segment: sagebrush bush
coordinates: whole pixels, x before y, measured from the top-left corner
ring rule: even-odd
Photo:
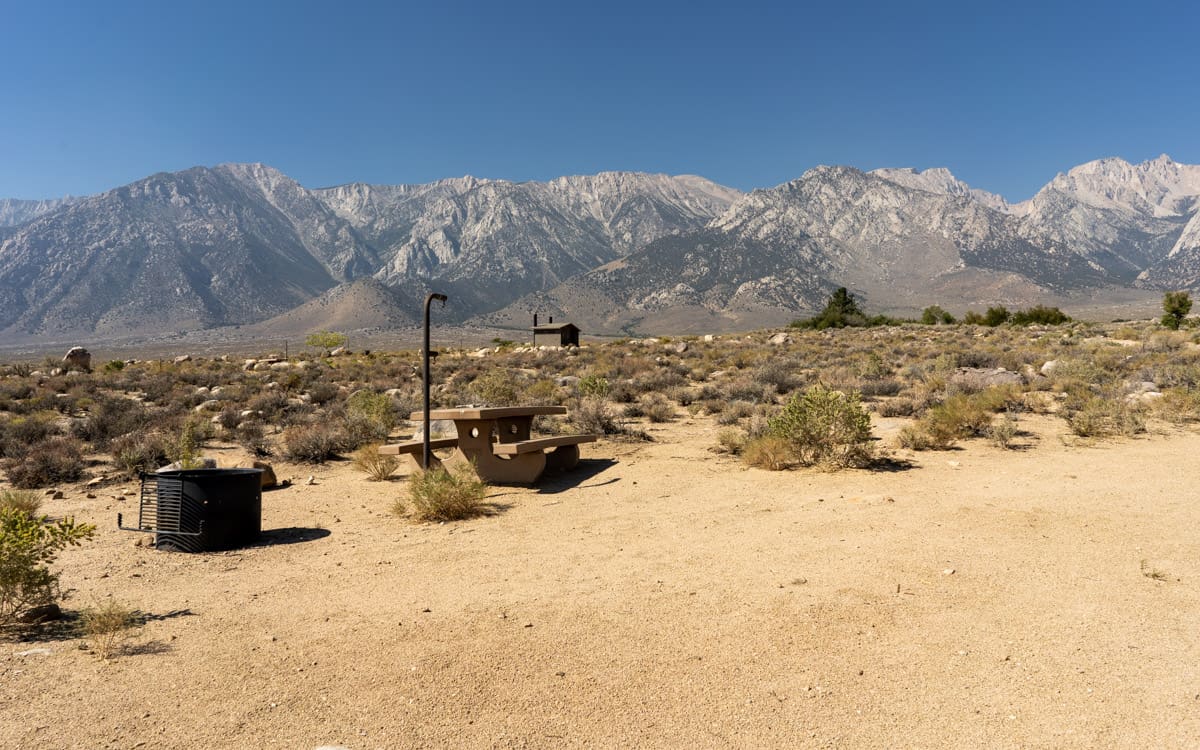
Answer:
[[[78,481],[82,477],[85,466],[79,442],[73,438],[58,437],[49,439],[30,447],[21,458],[5,459],[4,468],[10,481],[15,487],[25,489],[38,489],[61,483]]]
[[[384,481],[400,466],[400,458],[395,455],[387,455],[380,453],[380,444],[370,444],[360,447],[354,454],[352,461],[355,468],[367,474],[368,479],[375,481]]]
[[[36,517],[41,506],[41,496],[34,492],[27,490],[2,490],[0,494],[0,509],[9,509],[24,513],[31,517]]]
[[[641,414],[653,423],[662,423],[672,421],[675,417],[675,409],[671,402],[662,393],[651,393],[643,396],[639,402]]]
[[[869,415],[863,408],[858,394],[854,391],[848,394],[816,385],[801,394],[794,394],[777,415],[769,420],[768,434],[783,439],[790,445],[794,459],[802,465],[820,465],[829,468],[837,468],[866,465],[873,459],[873,450]]]
[[[618,423],[611,407],[602,397],[584,397],[577,401],[569,413],[569,421],[582,432],[588,434],[614,435],[622,432],[622,426]]]
[[[408,503],[398,500],[393,510],[400,515],[410,514],[417,520],[431,522],[459,520],[483,514],[487,487],[476,475],[472,467],[460,464],[453,472],[440,468],[416,472],[409,478],[408,493]]]
[[[742,450],[742,457],[746,464],[758,468],[774,471],[779,471],[788,468],[795,460],[796,453],[791,441],[775,435],[765,435],[746,442]]]
[[[161,432],[151,431],[121,436],[111,441],[110,446],[114,466],[126,477],[136,477],[141,472],[150,473],[171,462],[172,440]]]
[[[282,442],[285,456],[290,460],[309,463],[322,463],[337,456],[345,444],[345,436],[340,427],[322,423],[298,425],[287,428],[282,434]]]
[[[129,399],[117,397],[110,397],[102,399],[93,405],[87,417],[73,427],[73,435],[90,443],[98,451],[107,451],[112,440],[118,437],[143,429],[150,424],[152,417],[143,405]]]

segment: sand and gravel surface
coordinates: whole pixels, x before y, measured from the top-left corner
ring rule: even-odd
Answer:
[[[1163,427],[1137,439],[1080,444],[1067,439],[1061,419],[1023,415],[1026,450],[1006,450],[976,440],[955,451],[907,454],[887,471],[765,472],[709,452],[718,428],[705,418],[652,427],[653,443],[600,442],[586,447],[580,470],[531,488],[491,488],[492,516],[441,525],[417,525],[389,514],[404,481],[370,483],[344,462],[315,467],[275,464],[296,485],[264,494],[264,545],[232,552],[187,555],[134,546],[136,535],[115,529],[116,512],[134,510],[113,485],[89,499],[75,486],[45,508],[98,524],[97,538],[59,558],[71,610],[111,597],[149,615],[123,655],[104,663],[61,628],[33,640],[0,642],[0,748],[275,748],[750,747],[1177,748],[1200,747],[1200,506],[1195,493],[1200,435]],[[888,440],[897,424],[876,420],[876,433]],[[216,454],[227,465],[241,458],[231,449]]]

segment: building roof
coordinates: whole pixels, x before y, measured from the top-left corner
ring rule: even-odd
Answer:
[[[558,324],[544,324],[533,327],[533,332],[555,332],[560,331],[569,327],[578,330],[578,327],[571,323],[562,323]]]

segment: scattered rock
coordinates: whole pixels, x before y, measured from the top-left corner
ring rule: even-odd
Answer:
[[[187,362],[191,362],[192,358],[190,354],[183,354],[185,355],[180,355],[174,358],[173,361],[176,364],[181,364]]]
[[[209,399],[194,407],[194,412],[199,413],[207,411],[215,411],[221,409],[221,403],[218,401],[213,399]]]
[[[346,355],[349,353],[345,346],[340,346],[335,348],[329,352],[329,356],[333,357]]]
[[[20,657],[33,656],[47,656],[52,653],[49,648],[39,647],[17,652],[13,655]]]
[[[684,353],[688,351],[689,347],[688,343],[684,341],[680,341],[673,346],[673,351],[680,354]]]
[[[431,420],[430,427],[431,438],[448,437],[458,438],[458,434],[455,424],[452,420]],[[412,440],[423,440],[424,436],[424,429],[422,425],[416,431],[413,436]]]
[[[243,364],[243,370],[248,371],[253,370],[258,363],[258,359],[246,359]]]
[[[576,376],[559,376],[554,379],[557,386],[564,387],[569,387],[577,385],[581,379]]]
[[[950,382],[965,389],[977,391],[995,386],[1012,385],[1024,385],[1024,380],[1020,374],[1001,367],[997,368],[970,368],[960,367],[950,376]]]
[[[91,372],[91,354],[86,348],[77,346],[69,349],[62,360],[63,363],[67,369],[76,369]]]
[[[955,574],[956,570],[952,568],[945,568],[947,569],[943,569],[942,574],[947,576]]]
[[[781,332],[776,334],[769,339],[770,344],[778,346],[790,343],[791,339],[789,334],[785,332]]]
[[[1041,374],[1045,376],[1051,376],[1059,366],[1059,360],[1050,360],[1043,364],[1040,370]]]
[[[18,615],[17,621],[26,624],[34,624],[58,620],[62,618],[63,614],[60,606],[56,603],[50,603],[25,610]]]
[[[311,486],[316,484],[315,475],[311,475],[306,479],[305,484]]]
[[[714,335],[710,334],[703,335],[703,341],[706,343],[712,343],[715,339]]]
[[[59,500],[64,499],[65,496],[63,491],[59,490],[55,490],[49,495],[50,499],[55,500]]]
[[[217,463],[215,458],[204,457],[195,460],[196,465],[191,468],[213,469],[217,468]],[[181,462],[177,461],[160,468],[156,470],[156,474],[170,471],[178,471],[183,469]],[[123,490],[123,494],[133,494],[132,490]]]

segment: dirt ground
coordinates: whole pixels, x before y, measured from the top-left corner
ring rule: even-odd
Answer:
[[[7,748],[194,748],[831,747],[1200,747],[1200,507],[1194,489],[1200,434],[1163,428],[1137,439],[1081,445],[1067,439],[1061,419],[1024,415],[1027,450],[1005,450],[974,440],[958,451],[895,454],[912,462],[885,471],[765,472],[709,452],[718,428],[706,418],[652,427],[653,444],[602,442],[585,447],[581,468],[534,488],[491,488],[494,515],[445,525],[416,525],[388,513],[404,481],[372,483],[345,463],[315,467],[275,465],[295,485],[263,495],[264,544],[235,552],[188,555],[135,546],[136,534],[116,530],[116,513],[137,511],[110,486],[90,500],[75,486],[45,509],[98,524],[96,539],[62,554],[58,565],[74,611],[112,597],[149,615],[123,655],[104,663],[62,629],[23,642],[0,642],[0,746]],[[877,419],[875,432],[887,442],[897,424]],[[224,466],[239,460],[233,450],[216,452]]]

